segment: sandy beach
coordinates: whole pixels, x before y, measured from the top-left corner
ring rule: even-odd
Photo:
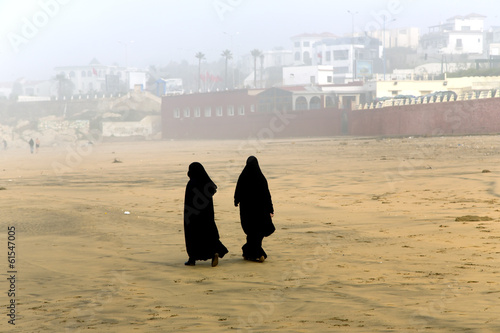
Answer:
[[[500,332],[500,187],[499,182],[500,138],[496,136],[424,138],[328,138],[263,141],[168,141],[99,143],[86,147],[41,147],[38,154],[29,154],[29,148],[0,151],[2,275],[2,332],[388,332]],[[216,220],[222,241],[230,251],[213,269],[208,261],[187,268],[182,219],[183,200],[189,162],[200,161],[220,189],[214,197]],[[240,226],[238,209],[233,206],[234,185],[248,155],[256,155],[267,178],[274,203],[276,232],[264,240],[263,246],[269,257],[264,263],[243,261],[240,250],[246,238]],[[16,326],[9,324],[7,227],[15,226]]]

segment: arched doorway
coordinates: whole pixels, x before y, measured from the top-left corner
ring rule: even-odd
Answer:
[[[302,96],[299,96],[295,101],[295,109],[298,110],[307,110],[308,108],[308,104],[306,98]]]
[[[310,101],[309,105],[309,109],[313,110],[314,109],[321,109],[321,99],[317,96],[313,96]]]

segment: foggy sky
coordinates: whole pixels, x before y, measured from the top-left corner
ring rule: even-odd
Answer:
[[[348,11],[355,13],[354,18],[355,31],[363,31],[369,28],[382,27],[382,15],[387,15],[387,29],[414,26],[421,28],[421,33],[426,33],[429,26],[438,24],[453,16],[477,13],[487,16],[484,27],[500,25],[500,19],[495,13],[499,12],[500,2],[489,0],[462,1],[458,0],[355,0],[347,1],[325,0],[110,0],[0,0],[0,82],[12,81],[21,77],[31,80],[48,79],[55,74],[53,70],[56,66],[86,65],[95,57],[104,65],[118,64],[146,68],[150,65],[163,66],[172,61],[186,60],[193,64],[198,63],[194,55],[198,51],[205,53],[207,61],[217,61],[223,49],[230,49],[236,57],[240,57],[254,49],[267,50],[277,47],[292,49],[291,36],[307,32],[312,33],[330,32],[339,35],[350,33],[352,29],[352,16]]]

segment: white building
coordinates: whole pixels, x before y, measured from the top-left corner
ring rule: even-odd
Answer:
[[[455,16],[447,20],[446,23],[429,27],[429,33],[423,36],[421,40],[422,53],[459,54],[483,54],[484,30],[484,22],[485,16],[477,14],[470,14],[465,16]]]
[[[29,96],[48,97],[56,95],[57,86],[56,81],[52,80],[38,81],[31,81],[21,80],[20,82],[23,88],[23,96]]]
[[[257,87],[261,88],[266,86],[271,71],[275,72],[281,68],[293,65],[293,54],[291,50],[279,49],[275,49],[273,50],[263,51],[261,55],[256,61],[257,83]],[[254,57],[250,54],[248,54],[243,57],[243,62],[245,65],[244,70],[251,73],[245,78],[243,83],[245,87],[254,87]]]
[[[406,28],[395,28],[391,29],[381,30],[368,31],[367,35],[373,38],[380,40],[385,47],[386,48],[394,48],[401,47],[406,48],[417,49],[419,45],[420,35],[419,29],[416,27],[410,27]]]
[[[315,56],[314,44],[324,39],[331,38],[336,38],[337,36],[331,33],[326,32],[319,34],[314,34],[306,33],[294,36],[291,38],[293,45],[293,49],[294,65],[311,65],[313,61],[313,57]]]
[[[315,56],[313,59],[313,64],[333,67],[333,83],[342,84],[359,79],[369,79],[373,74],[373,64],[382,57],[382,47],[380,41],[370,37],[366,36],[364,37],[350,37],[325,39],[315,43],[313,48]]]
[[[366,80],[372,77],[376,63],[381,63],[382,51],[381,41],[368,36],[356,37],[337,37],[328,33],[322,34],[304,34],[292,37],[294,44],[294,67],[288,67],[283,69],[283,85],[302,85],[311,84],[316,85],[343,84],[357,80]]]
[[[72,82],[73,86],[73,94],[85,94],[101,92],[102,93],[113,93],[122,92],[133,89],[135,84],[145,84],[145,73],[132,68],[104,65],[100,64],[95,58],[88,65],[74,66],[63,66],[54,68],[56,75],[61,75]]]
[[[263,56],[263,68],[265,69],[273,67],[280,67],[289,66],[293,64],[293,52],[290,50],[278,49],[274,49],[276,50],[264,51],[262,52]]]
[[[333,83],[333,76],[334,74],[332,66],[316,65],[309,66],[301,66],[283,67],[283,86],[294,86],[317,85],[327,85]]]

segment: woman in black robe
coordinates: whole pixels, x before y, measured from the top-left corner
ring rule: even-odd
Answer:
[[[200,163],[196,162],[189,165],[188,176],[190,179],[187,184],[185,193],[184,210],[184,227],[186,247],[189,258],[185,265],[195,266],[195,260],[206,260],[211,258],[213,267],[218,264],[218,259],[223,257],[228,251],[219,239],[219,235],[214,216],[213,195],[216,193],[217,187]]]
[[[251,155],[247,160],[244,168],[238,179],[234,196],[234,202],[235,206],[240,206],[240,217],[243,230],[247,236],[247,243],[242,247],[244,259],[263,262],[268,257],[262,246],[262,239],[272,234],[275,230],[272,220],[274,213],[273,206],[267,180],[260,169],[257,158]]]

